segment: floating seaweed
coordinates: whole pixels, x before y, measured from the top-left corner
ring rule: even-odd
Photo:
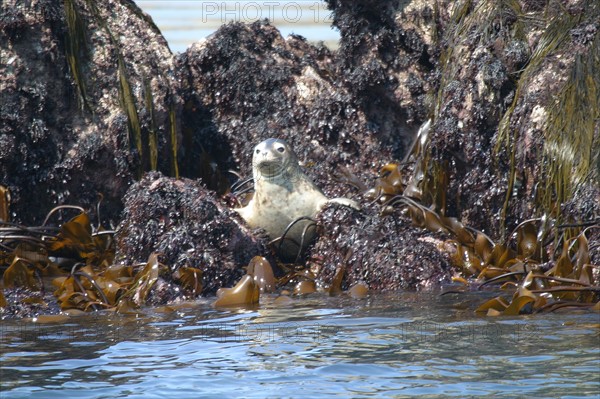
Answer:
[[[217,299],[214,304],[215,307],[246,307],[256,305],[259,303],[260,291],[259,285],[255,282],[254,277],[247,274],[232,288],[221,288],[217,293]]]

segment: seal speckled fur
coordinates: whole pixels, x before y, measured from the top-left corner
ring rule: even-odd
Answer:
[[[322,192],[302,171],[296,155],[288,144],[284,140],[271,138],[258,144],[254,149],[252,162],[255,193],[251,201],[244,207],[236,210],[252,228],[264,228],[272,240],[281,237],[290,223],[299,218],[304,217],[314,218],[324,205],[330,202],[336,202],[356,209],[360,209],[355,201],[345,198],[328,199]],[[303,250],[315,235],[315,227],[310,225],[310,221],[304,220],[295,224],[286,235],[279,254],[284,259],[292,259],[297,256],[304,229],[306,228]]]

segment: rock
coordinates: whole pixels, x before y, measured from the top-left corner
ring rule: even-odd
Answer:
[[[0,320],[15,318],[35,317],[39,315],[57,315],[62,311],[51,292],[47,292],[33,291],[24,287],[17,287],[15,288],[4,288],[3,291],[6,301],[6,306],[0,306]]]
[[[160,254],[159,260],[170,268],[164,277],[166,283],[173,283],[173,273],[185,266],[202,270],[202,294],[214,294],[218,288],[233,286],[246,272],[242,269],[255,256],[266,256],[265,243],[253,237],[236,212],[232,211],[211,191],[206,189],[200,182],[188,179],[177,179],[165,177],[155,171],[145,175],[141,181],[133,185],[124,198],[125,208],[116,236],[116,263],[134,264],[147,261],[150,255],[155,252]],[[178,296],[177,290],[165,286],[164,282],[157,285],[163,294],[154,294],[154,303],[164,303]]]
[[[100,195],[104,196],[100,213],[105,221],[117,221],[122,207],[122,197],[129,186],[143,171],[153,167],[174,175],[171,139],[179,134],[178,126],[170,124],[171,116],[179,113],[178,83],[174,69],[174,59],[165,40],[150,19],[132,2],[124,0],[110,0],[101,2],[35,0],[26,2],[14,1],[2,2],[0,9],[0,81],[2,96],[0,103],[0,181],[10,189],[12,220],[26,224],[39,224],[53,206],[65,203],[84,206],[94,213]]]
[[[322,285],[330,285],[339,266],[344,267],[344,275],[342,287],[345,290],[358,283],[365,282],[371,291],[378,291],[400,289],[418,289],[431,288],[449,282],[452,275],[452,269],[447,255],[433,245],[426,231],[410,226],[410,222],[398,215],[379,216],[377,207],[369,206],[358,212],[349,208],[333,204],[326,207],[318,216],[318,224],[321,234],[311,251],[308,263]]]
[[[391,2],[384,0],[363,0],[359,1],[327,0],[328,7],[332,10],[333,24],[340,32],[340,46],[337,52],[337,78],[353,95],[358,108],[365,114],[369,124],[376,132],[379,141],[394,149],[394,158],[402,158],[414,134],[414,128],[429,117],[432,99],[429,94],[432,88],[428,81],[435,68],[436,61],[435,44],[439,27],[434,10],[439,2],[416,0],[405,2]],[[453,2],[444,1],[437,12],[444,13],[445,6],[451,6]]]
[[[306,172],[323,190],[328,197],[343,197],[357,192],[351,187],[337,182],[334,178],[344,168],[365,179],[372,179],[383,161],[393,158],[397,148],[379,139],[379,130],[370,124],[360,106],[337,73],[334,54],[324,47],[314,47],[297,35],[283,39],[276,28],[265,22],[259,22],[249,25],[234,23],[224,26],[206,40],[193,45],[179,57],[178,63],[190,89],[185,96],[186,109],[196,109],[205,111],[185,114],[182,122],[185,129],[193,130],[197,141],[220,162],[221,168],[236,168],[244,176],[251,176],[252,148],[268,137],[284,138],[296,151],[300,161],[306,164]],[[213,129],[207,129],[207,120],[214,124]]]
[[[405,2],[328,0],[333,13],[333,24],[341,30],[339,57],[342,76],[371,124],[380,117],[391,121],[398,113],[409,122],[423,120],[428,114],[433,116],[434,122],[428,148],[431,156],[424,169],[443,168],[449,181],[444,189],[447,202],[438,204],[438,210],[449,216],[458,216],[469,226],[487,231],[494,236],[502,236],[504,227],[510,229],[520,221],[546,213],[568,220],[589,220],[599,213],[597,196],[600,167],[595,153],[599,152],[598,103],[598,60],[599,3],[588,0],[573,1],[564,8],[556,4],[530,0],[508,3],[478,1],[466,3],[428,0]],[[552,133],[552,119],[547,119],[554,108],[554,121],[564,120],[572,130],[586,132],[584,139]],[[574,76],[577,64],[580,82],[573,97],[577,102],[570,111],[565,101],[557,107],[555,101],[568,99],[569,79]],[[558,158],[551,148],[566,148]],[[507,209],[503,210],[507,191],[511,193]],[[572,168],[574,173],[560,174],[559,170]],[[514,151],[515,166],[512,170],[511,159]],[[511,170],[517,171],[512,184]],[[556,210],[563,205],[562,215]],[[400,123],[386,123],[396,127]],[[560,197],[556,207],[556,194]]]
[[[552,16],[547,19],[547,28],[543,31],[524,20],[526,39],[531,48],[532,58],[524,68],[515,72],[517,81],[517,96],[505,114],[506,129],[498,128],[498,140],[505,140],[497,158],[503,157],[505,162],[515,152],[515,171],[514,194],[510,199],[507,210],[509,221],[513,223],[545,213],[565,222],[583,221],[588,222],[600,216],[600,5],[597,1],[573,1],[565,8],[548,5],[547,10]]]

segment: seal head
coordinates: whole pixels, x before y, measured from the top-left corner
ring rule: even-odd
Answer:
[[[278,139],[270,138],[258,144],[254,149],[253,158],[253,176],[254,180],[261,179],[276,180],[282,183],[287,179],[292,178],[291,173],[301,173],[296,155],[288,144],[284,140]]]

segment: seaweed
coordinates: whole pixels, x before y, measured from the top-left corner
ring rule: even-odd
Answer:
[[[544,211],[553,211],[554,217],[561,218],[561,204],[570,199],[575,191],[592,178],[598,178],[598,170],[593,168],[598,161],[599,140],[594,140],[595,125],[600,117],[600,28],[595,34],[595,38],[586,51],[575,55],[575,59],[569,76],[549,110],[549,116],[546,127],[542,164],[542,174],[547,177],[538,199],[540,208]]]
[[[170,159],[170,175],[176,177],[174,178],[179,178],[178,150],[177,133],[177,117],[175,109],[175,104],[171,103],[169,111],[169,130],[170,134],[169,137]]]
[[[592,308],[600,301],[600,273],[593,270],[600,270],[600,266],[591,263],[590,248],[587,236],[593,229],[600,229],[600,219],[566,225],[562,225],[548,215],[523,221],[503,239],[496,241],[481,231],[466,226],[456,218],[444,216],[419,201],[416,189],[410,187],[409,178],[402,174],[400,165],[390,163],[382,168],[382,172],[374,187],[368,191],[368,198],[380,204],[382,214],[394,215],[393,209],[400,207],[407,210],[407,215],[415,226],[448,236],[455,247],[453,262],[463,275],[455,279],[466,285],[470,284],[466,278],[474,277],[479,289],[492,284],[503,283],[502,289],[514,289],[512,299],[497,297],[481,305],[476,312],[491,315],[513,315],[536,312],[551,311],[567,307]],[[560,252],[555,243],[560,243]]]
[[[598,179],[598,168],[594,166],[598,161],[599,139],[594,139],[596,122],[600,113],[600,57],[599,53],[600,39],[595,23],[600,15],[600,8],[593,2],[586,7],[586,13],[571,13],[567,11],[552,13],[534,50],[528,62],[518,74],[515,97],[500,122],[494,151],[497,156],[503,151],[510,155],[510,170],[508,174],[508,185],[501,215],[501,223],[505,223],[511,200],[515,199],[517,164],[516,153],[523,150],[520,142],[523,128],[521,124],[516,124],[512,117],[518,104],[524,100],[522,94],[542,68],[549,68],[545,63],[554,55],[564,55],[566,46],[575,47],[566,58],[566,63],[570,69],[565,80],[557,92],[542,101],[541,107],[546,110],[548,116],[541,128],[543,132],[543,147],[537,161],[540,174],[547,177],[536,188],[535,209],[538,215],[549,214],[560,222],[564,216],[562,205],[573,198],[574,193],[593,179]],[[584,28],[592,28],[585,45],[578,45],[572,37],[582,24]],[[560,76],[554,79],[560,81]]]
[[[150,125],[148,134],[149,170],[157,170],[158,166],[158,136],[156,123],[154,115],[154,107],[152,90],[150,84],[149,80],[144,80],[146,109],[147,109],[149,113]]]
[[[5,187],[1,185],[0,186],[0,222],[5,221],[9,221],[10,213],[9,214],[10,204],[10,194],[9,190]]]
[[[93,111],[88,102],[85,80],[82,69],[83,60],[81,55],[86,56],[89,51],[89,46],[87,40],[85,25],[80,12],[78,8],[76,0],[64,0],[64,8],[67,25],[67,34],[65,47],[67,58],[73,79],[78,89],[78,100],[80,109],[93,113]]]

